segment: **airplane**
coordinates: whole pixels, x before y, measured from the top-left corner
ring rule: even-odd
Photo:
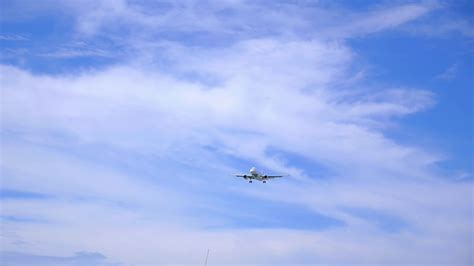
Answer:
[[[277,178],[284,177],[281,175],[264,175],[258,172],[255,167],[252,167],[249,172],[250,172],[250,175],[245,174],[241,175],[234,175],[238,177],[242,177],[246,180],[249,180],[249,183],[252,183],[252,179],[258,180],[259,181],[263,181],[261,182],[266,183],[267,180],[273,178]]]

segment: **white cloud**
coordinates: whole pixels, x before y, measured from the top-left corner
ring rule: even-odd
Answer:
[[[56,58],[67,58],[88,57],[111,57],[114,55],[113,54],[106,50],[100,49],[88,49],[90,48],[84,49],[65,48],[53,52],[49,52],[38,55],[40,56]]]
[[[253,38],[257,36],[270,36],[281,35],[291,37],[308,34],[307,37],[317,34],[318,38],[329,37],[350,37],[368,34],[396,27],[421,17],[442,6],[436,2],[430,2],[396,5],[378,5],[374,7],[369,7],[369,11],[361,14],[337,5],[330,6],[317,3],[293,2],[257,3],[242,1],[204,1],[200,2],[188,1],[178,3],[173,1],[162,1],[145,5],[140,1],[110,0],[97,2],[89,0],[73,1],[68,2],[53,0],[49,0],[33,5],[27,1],[21,1],[6,7],[17,18],[24,18],[27,13],[29,18],[48,12],[59,12],[73,15],[76,20],[78,33],[87,36],[93,36],[100,34],[119,33],[146,38],[155,37],[159,33],[172,31],[179,32],[202,32],[214,34],[225,34],[229,37],[236,36],[240,38]],[[342,23],[341,17],[346,18]],[[24,10],[20,14],[17,10]],[[4,19],[13,19],[8,16]],[[114,36],[116,41],[118,36]]]
[[[391,29],[421,17],[435,9],[439,6],[433,3],[431,4],[411,4],[395,6],[385,6],[373,11],[369,14],[361,14],[352,17],[350,23],[344,23],[335,27],[327,29],[326,34],[333,37],[355,37],[373,33],[384,30]]]
[[[129,264],[164,263],[201,263],[208,247],[214,263],[390,263],[429,263],[466,264],[472,261],[472,184],[454,181],[439,173],[435,164],[445,156],[434,148],[402,144],[386,136],[385,129],[399,118],[425,110],[435,103],[435,95],[423,89],[368,86],[364,77],[345,83],[359,71],[353,67],[355,54],[345,42],[332,39],[370,33],[395,27],[429,12],[431,6],[407,5],[356,16],[347,27],[330,21],[328,28],[340,34],[300,39],[297,32],[312,23],[273,11],[248,23],[241,15],[221,23],[215,13],[232,7],[245,14],[244,18],[255,17],[260,6],[235,2],[206,11],[192,4],[180,4],[160,16],[151,16],[138,6],[112,1],[84,5],[84,10],[94,6],[94,12],[78,12],[79,31],[90,36],[101,33],[114,35],[112,27],[142,28],[132,36],[115,36],[132,48],[134,57],[119,65],[62,75],[39,75],[11,66],[0,66],[2,93],[2,186],[11,189],[32,191],[55,196],[47,200],[2,200],[2,215],[17,217],[35,217],[44,223],[2,221],[2,229],[12,233],[2,237],[2,248],[16,251],[20,239],[25,253],[69,256],[75,250],[95,250],[114,260]],[[225,224],[227,215],[243,216],[245,205],[260,202],[278,204],[289,203],[342,220],[346,225],[319,231],[287,229],[206,229],[219,222]],[[161,31],[161,27],[176,30],[201,30],[241,34],[229,44],[222,46],[191,45],[186,38],[172,42],[148,36]],[[230,158],[251,161],[275,172],[291,173],[292,177],[262,186],[250,186],[226,176],[238,170]],[[360,208],[391,215],[404,222],[399,233],[382,231],[374,221],[348,213],[345,208]],[[272,26],[285,25],[278,34],[255,38],[249,28],[262,22]],[[308,169],[287,158],[291,153],[329,170],[321,179]],[[227,209],[221,194],[239,196],[251,201],[231,204],[235,209]],[[191,212],[199,208],[225,214],[216,218]],[[294,12],[303,12],[301,8],[292,6]],[[155,26],[159,30],[144,34]],[[267,30],[259,26],[259,34]]]
[[[459,71],[459,64],[454,64],[450,66],[444,71],[438,75],[437,74],[436,78],[444,80],[450,80],[456,77]]]
[[[0,40],[5,41],[24,41],[28,40],[28,38],[22,35],[16,34],[9,35],[7,34],[3,34],[1,35],[0,36]]]
[[[83,73],[78,76],[36,76],[12,67],[2,67],[3,103],[3,124],[34,136],[27,137],[28,143],[44,143],[41,132],[57,132],[73,137],[77,143],[91,144],[95,143],[149,156],[157,154],[178,160],[186,160],[186,154],[193,151],[196,156],[202,156],[202,145],[214,145],[218,150],[236,157],[250,159],[271,169],[301,175],[302,183],[291,185],[269,197],[256,191],[252,197],[279,202],[288,201],[288,189],[295,190],[290,201],[343,220],[355,232],[347,237],[345,245],[334,243],[341,231],[313,233],[303,238],[300,232],[287,231],[285,239],[296,240],[281,242],[280,231],[250,232],[247,238],[238,237],[242,232],[225,231],[214,236],[217,242],[211,241],[206,246],[216,247],[216,260],[227,264],[237,253],[242,262],[270,262],[258,255],[262,252],[282,261],[289,261],[302,252],[313,259],[319,258],[327,262],[337,262],[338,250],[359,250],[346,258],[363,262],[381,259],[363,252],[360,241],[387,241],[386,235],[371,232],[374,225],[354,218],[338,210],[338,206],[353,206],[386,210],[407,220],[417,228],[435,216],[432,211],[422,214],[422,210],[433,208],[444,214],[451,205],[436,200],[431,191],[421,198],[428,202],[417,205],[410,204],[411,195],[419,195],[425,181],[430,190],[434,189],[432,163],[442,158],[418,148],[403,146],[387,138],[367,121],[385,122],[379,118],[410,114],[430,106],[433,101],[431,94],[420,90],[350,91],[331,89],[331,84],[344,75],[346,65],[352,58],[346,47],[329,44],[279,43],[257,40],[236,45],[230,53],[201,51],[195,54],[208,59],[195,58],[189,62],[186,50],[174,57],[179,67],[171,76],[149,68],[143,69],[125,66]],[[64,207],[57,203],[35,203],[31,206],[13,202],[5,204],[4,213],[15,216],[32,216],[67,224],[66,228],[55,226],[48,231],[37,229],[39,225],[20,225],[19,230],[26,239],[50,239],[49,246],[55,242],[68,243],[67,239],[50,238],[36,232],[67,236],[77,241],[64,246],[64,255],[85,245],[89,250],[99,250],[107,256],[129,262],[146,263],[155,261],[192,263],[200,257],[198,239],[213,239],[213,233],[192,229],[192,224],[205,225],[211,221],[193,221],[166,208],[159,216],[149,216],[155,225],[142,225],[140,233],[130,227],[135,221],[139,221],[157,206],[165,206],[154,195],[159,194],[176,209],[193,209],[193,204],[183,202],[184,193],[175,188],[169,193],[161,186],[139,185],[141,178],[128,177],[115,170],[105,171],[94,164],[70,161],[62,152],[51,153],[48,148],[22,148],[18,143],[3,144],[3,152],[8,155],[2,168],[16,174],[8,177],[5,184],[14,189],[32,189],[56,195],[99,198],[113,202],[127,202],[144,210],[139,212],[112,208],[99,202],[88,204],[68,203]],[[265,153],[269,146],[304,156],[331,169],[340,177],[324,186],[320,182],[309,181],[303,169],[291,167]],[[459,256],[464,257],[469,253],[462,248],[446,257],[430,256],[418,257],[414,254],[429,248],[420,243],[409,249],[398,249],[382,262],[397,261],[401,254],[413,262],[450,261]],[[222,83],[214,88],[197,82],[174,79],[173,75],[187,70],[204,71],[223,79]],[[448,222],[457,226],[453,233],[447,232],[442,238],[456,242],[459,230],[469,234],[467,216],[457,216],[469,210],[456,209]],[[77,234],[70,235],[68,226],[80,226],[87,231],[102,232],[104,241],[93,241]],[[417,239],[413,232],[397,240],[393,239],[379,250],[394,249],[400,243]],[[125,252],[119,246],[137,245],[144,242],[153,243],[154,249],[142,248],[140,252]],[[251,253],[251,249],[234,247],[234,241],[244,243],[251,242],[260,247],[258,253]],[[434,223],[433,228],[425,232],[431,237],[419,239],[431,242],[443,225]],[[448,195],[469,195],[469,188],[458,184]],[[116,245],[111,242],[113,233],[128,236]],[[91,224],[78,213],[83,207],[84,216],[94,214],[95,219]],[[115,217],[123,221],[114,229],[107,225]],[[162,239],[182,239],[175,242],[181,247],[162,243]],[[435,187],[446,196],[448,183],[443,183]],[[175,225],[159,223],[159,217],[173,220]],[[182,249],[191,254],[187,259],[179,259]],[[470,205],[461,201],[452,204],[463,208]],[[235,132],[250,132],[254,137],[243,136]],[[215,191],[231,189],[218,184]],[[332,248],[319,248],[321,241]],[[211,203],[206,200],[199,203],[206,207]],[[165,155],[177,150],[184,154]],[[38,249],[39,245],[31,245],[31,252]],[[68,218],[71,212],[76,214],[72,220]],[[365,197],[359,193],[378,195]],[[434,245],[432,251],[444,247]],[[240,189],[232,193],[246,193]],[[301,243],[295,239],[307,239]],[[207,168],[205,161],[200,167]],[[370,184],[379,184],[370,189]]]

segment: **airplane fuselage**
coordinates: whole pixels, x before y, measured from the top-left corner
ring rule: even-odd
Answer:
[[[253,167],[249,170],[249,174],[237,175],[235,176],[240,177],[242,177],[250,182],[251,184],[253,179],[260,181],[262,181],[264,184],[269,179],[281,177],[284,177],[281,175],[270,175],[262,174],[257,171],[255,167]]]
[[[254,177],[258,177],[259,175],[259,174],[255,167],[252,167],[249,171],[252,176]]]
[[[267,177],[263,175],[258,172],[255,167],[252,167],[249,171],[251,176],[250,177],[251,179],[255,179],[261,181],[265,180],[266,178]]]

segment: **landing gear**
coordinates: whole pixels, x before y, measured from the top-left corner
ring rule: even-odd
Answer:
[[[266,183],[266,180],[264,180],[263,183]]]
[[[252,180],[249,180],[249,183],[252,183]]]

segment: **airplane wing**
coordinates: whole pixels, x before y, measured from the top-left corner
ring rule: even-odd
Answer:
[[[234,176],[238,177],[247,178],[250,176],[248,175],[238,175],[240,174]]]
[[[285,176],[282,175],[266,175],[265,177],[269,179],[274,178],[280,178]]]

